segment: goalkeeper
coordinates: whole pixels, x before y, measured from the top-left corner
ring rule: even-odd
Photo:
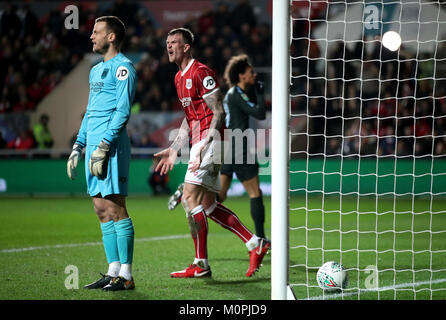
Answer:
[[[256,74],[253,68],[249,62],[248,56],[244,54],[231,57],[225,68],[224,77],[227,83],[230,88],[226,94],[223,103],[226,115],[226,127],[234,131],[243,132],[250,130],[249,125],[250,116],[260,120],[265,120],[264,89],[263,83],[256,80]],[[222,202],[226,199],[228,190],[234,173],[243,185],[250,198],[250,203],[251,215],[255,225],[256,235],[261,238],[266,238],[264,230],[265,214],[262,192],[259,186],[259,167],[254,156],[248,154],[251,150],[247,139],[243,139],[243,148],[238,147],[233,137],[232,146],[232,157],[229,162],[225,160],[221,168],[221,173],[220,177],[221,189],[217,199]]]
[[[88,289],[101,289],[107,291],[127,290],[135,287],[132,275],[132,267],[134,240],[134,228],[126,208],[126,198],[128,191],[128,184],[130,153],[130,141],[125,128],[130,116],[130,108],[135,95],[136,81],[136,72],[131,61],[120,52],[120,47],[125,35],[125,27],[121,20],[114,16],[104,16],[96,19],[91,38],[94,52],[102,55],[103,59],[91,69],[89,78],[90,90],[88,104],[71,154],[67,164],[67,173],[70,179],[74,179],[76,175],[76,168],[83,148],[86,147],[85,158],[85,169],[88,193],[92,198],[94,209],[99,219],[103,237],[102,238],[108,265],[108,272],[98,280],[84,287]]]

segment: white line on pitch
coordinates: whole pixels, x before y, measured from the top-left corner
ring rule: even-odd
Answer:
[[[0,250],[0,253],[7,253],[22,252],[38,250],[47,249],[70,248],[75,247],[92,246],[96,246],[101,245],[104,243],[102,242],[88,242],[84,243],[66,244],[60,244],[43,246],[39,246],[20,248],[4,249]],[[188,234],[184,234],[182,235],[175,235],[163,236],[143,238],[135,238],[135,242],[161,241],[166,240],[187,238],[191,236]]]
[[[405,283],[389,286],[378,288],[363,289],[359,289],[360,292],[378,292],[398,289],[408,287],[415,287],[423,285],[432,284],[436,284],[446,282],[446,278],[444,279],[437,279],[430,281],[422,281],[411,283]],[[315,300],[332,299],[351,296],[359,293],[357,292],[345,292],[347,293],[330,294],[322,295],[305,299],[306,300]]]

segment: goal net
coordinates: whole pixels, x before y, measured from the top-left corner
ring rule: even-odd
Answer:
[[[314,1],[291,1],[290,60],[289,161],[289,220],[288,283],[296,299],[446,299],[446,4],[442,1],[403,0],[363,1]],[[316,276],[318,268],[327,261],[338,261],[348,270],[349,283],[346,289],[335,293],[327,293],[318,287]],[[396,31],[403,42],[399,48],[396,37],[383,45],[382,36],[389,31]],[[394,52],[389,49],[393,43],[397,48]]]

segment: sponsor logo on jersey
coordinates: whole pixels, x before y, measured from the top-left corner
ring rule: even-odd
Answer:
[[[184,109],[185,108],[186,108],[190,106],[192,102],[192,99],[189,97],[187,97],[180,100],[180,101]]]
[[[104,82],[94,82],[90,83],[90,90],[94,92],[100,92],[101,90],[104,86]]]
[[[203,85],[206,89],[211,90],[215,88],[216,84],[215,80],[210,76],[208,76],[203,79]]]
[[[129,73],[128,69],[124,66],[119,66],[116,73],[116,78],[119,80],[124,80],[128,78],[129,74]]]

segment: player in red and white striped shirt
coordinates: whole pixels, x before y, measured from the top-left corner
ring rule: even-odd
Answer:
[[[207,105],[205,99],[212,94],[216,94],[219,89],[214,71],[195,59],[191,59],[183,70],[178,71],[175,77],[175,85],[177,89],[178,97],[182,104],[189,127],[191,141],[193,145],[201,140],[205,137],[210,126],[214,113]],[[192,132],[193,128],[200,131]],[[224,127],[222,124],[220,134]]]
[[[189,278],[211,276],[211,270],[208,262],[207,249],[208,217],[220,225],[236,234],[245,244],[250,252],[250,264],[246,275],[250,277],[257,271],[270,245],[259,238],[244,226],[238,218],[232,211],[216,201],[216,193],[220,188],[219,180],[221,139],[225,116],[222,104],[222,96],[213,70],[194,59],[191,54],[191,48],[194,36],[190,30],[183,28],[177,28],[169,31],[166,42],[169,61],[178,65],[179,70],[175,77],[175,83],[178,96],[186,115],[177,136],[171,146],[154,155],[160,159],[155,169],[163,175],[172,170],[179,151],[190,142],[192,146],[181,201],[187,217],[195,247],[195,260],[187,269],[171,273],[172,277]]]

